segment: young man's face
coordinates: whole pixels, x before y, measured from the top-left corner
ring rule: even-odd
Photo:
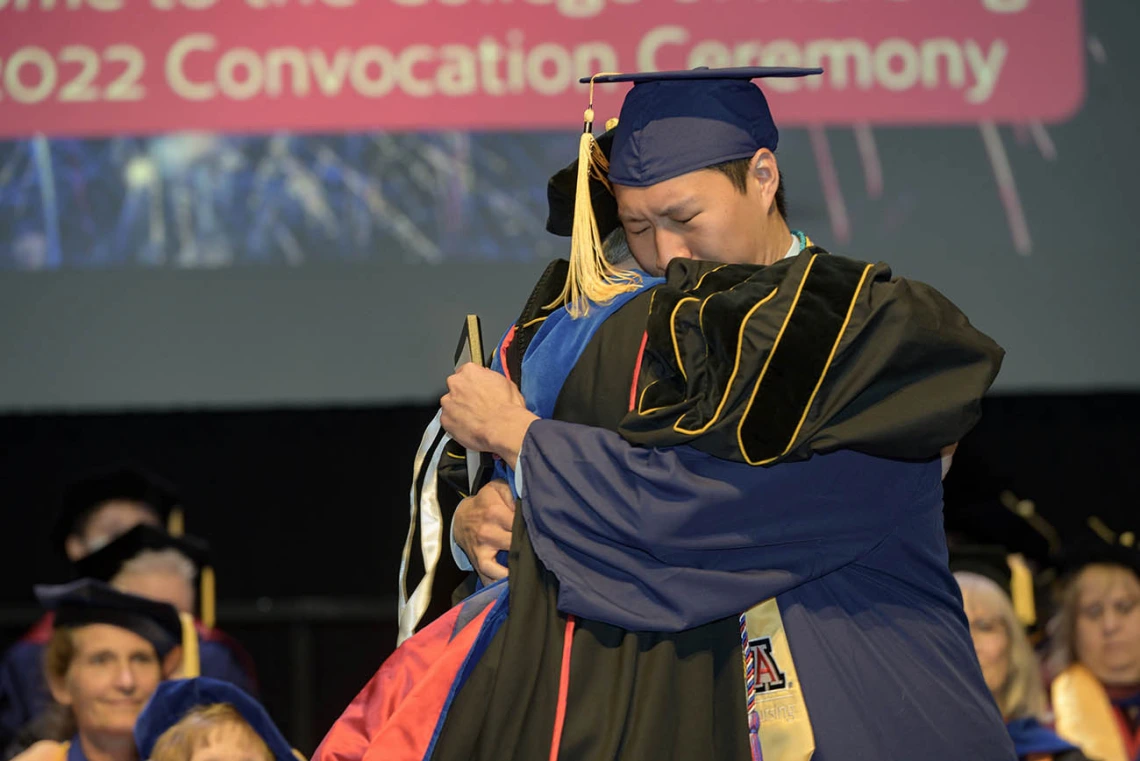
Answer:
[[[641,268],[652,275],[662,275],[670,260],[682,258],[729,263],[761,263],[770,226],[779,214],[769,214],[778,182],[769,182],[751,172],[746,182],[746,192],[741,192],[724,173],[706,168],[642,188],[614,185],[620,217],[631,252]]]

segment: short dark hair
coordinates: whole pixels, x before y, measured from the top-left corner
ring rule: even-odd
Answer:
[[[736,189],[742,193],[747,193],[747,182],[751,165],[751,157],[726,161],[707,168],[717,171],[728,177]],[[782,171],[780,171],[778,177],[779,181],[775,197],[776,208],[782,219],[787,220],[785,189]]]

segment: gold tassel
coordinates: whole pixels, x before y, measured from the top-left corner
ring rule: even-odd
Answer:
[[[1022,555],[1018,554],[1011,554],[1006,558],[1011,572],[1011,597],[1014,609],[1018,619],[1024,627],[1032,627],[1036,622],[1036,614],[1034,588],[1032,575]]]
[[[1012,491],[1006,490],[1000,495],[1000,499],[1005,507],[1016,514],[1024,520],[1048,542],[1050,552],[1055,554],[1061,550],[1061,543],[1059,534],[1052,525],[1036,512],[1035,503],[1031,500],[1018,498]]]
[[[199,600],[200,618],[204,626],[208,629],[213,629],[216,622],[216,579],[214,569],[208,565],[200,570],[200,589]]]
[[[1111,545],[1116,543],[1117,536],[1098,516],[1090,516],[1087,520],[1087,524],[1102,540]]]
[[[182,657],[181,678],[194,678],[200,676],[200,664],[198,642],[198,638],[193,616],[187,613],[179,613],[182,626]]]
[[[607,185],[608,162],[592,134],[594,117],[593,102],[593,78],[591,78],[589,93],[589,106],[584,113],[584,126],[579,148],[569,270],[562,294],[556,301],[545,307],[549,309],[564,304],[573,319],[588,314],[590,302],[604,304],[618,295],[635,289],[640,282],[640,278],[635,272],[618,270],[606,261],[590,195],[590,178],[594,177]]]
[[[167,526],[167,533],[172,536],[177,537],[181,537],[184,533],[184,515],[183,510],[179,507],[174,507],[171,511],[168,517]]]

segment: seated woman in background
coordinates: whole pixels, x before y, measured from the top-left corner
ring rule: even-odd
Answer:
[[[136,724],[135,739],[140,759],[152,761],[305,761],[304,757],[290,746],[260,703],[230,683],[205,677],[167,682],[158,687]]]
[[[1053,623],[1054,650],[1052,667],[1059,672],[1052,685],[1052,698],[1058,733],[1081,747],[1086,754],[1101,761],[1140,761],[1140,551],[1135,546],[1135,536],[1128,531],[1117,537],[1097,522],[1105,537],[1090,537],[1070,552],[1066,563],[1069,580],[1059,613]]]
[[[977,573],[958,571],[954,575],[962,591],[965,611],[984,678],[1006,722],[1019,759],[1023,761],[1086,761],[1085,757],[1077,747],[1061,738],[1040,722],[1046,715],[1046,698],[1037,660],[1006,591],[992,579]]]
[[[184,623],[173,606],[118,591],[103,583],[86,578],[64,585],[35,587],[35,594],[43,605],[56,613],[53,634],[45,652],[44,663],[47,681],[54,701],[37,723],[40,740],[15,757],[20,761],[138,761],[132,734],[136,719],[162,679],[176,671],[182,662]]]

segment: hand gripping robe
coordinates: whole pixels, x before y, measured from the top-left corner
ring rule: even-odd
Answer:
[[[769,267],[674,260],[661,279],[599,267],[597,222],[582,219],[584,166],[595,163],[590,110],[580,152],[571,262],[551,265],[497,354],[497,367],[516,383],[539,419],[527,431],[515,479],[519,500],[509,560],[510,579],[477,593],[399,648],[332,729],[316,755],[324,761],[358,759],[752,759],[984,759],[1013,759],[1012,745],[977,665],[957,586],[949,574],[942,526],[939,451],[960,439],[977,421],[980,398],[995,377],[1003,352],[932,288],[892,277],[888,268],[831,256],[815,247]],[[640,187],[775,146],[775,126],[748,69],[694,91],[658,73],[633,87],[614,136],[609,180]],[[708,71],[685,73],[678,81],[716,78]]]

